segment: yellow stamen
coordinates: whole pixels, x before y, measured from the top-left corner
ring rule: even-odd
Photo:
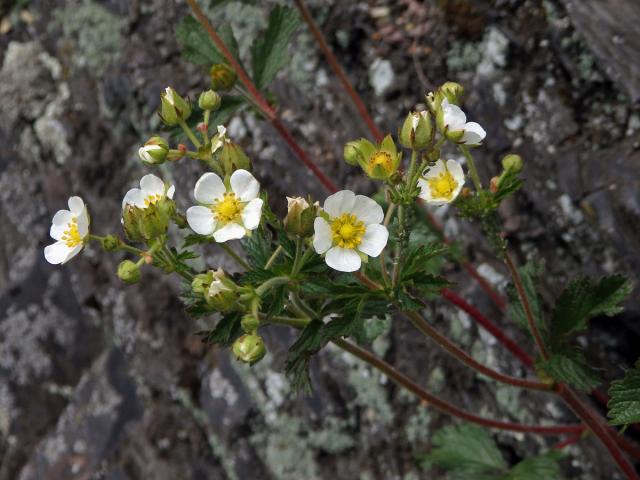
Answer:
[[[382,166],[383,170],[390,173],[393,167],[391,154],[383,151],[379,151],[372,156],[369,161],[369,169],[372,170],[378,166]]]
[[[144,199],[144,203],[145,207],[148,207],[160,201],[163,197],[162,195],[158,194],[154,195],[149,195]]]
[[[240,201],[233,192],[225,192],[222,200],[218,202],[212,207],[216,220],[225,223],[234,221],[238,219],[244,207]]]
[[[340,247],[350,249],[354,249],[362,242],[362,238],[365,232],[365,227],[364,222],[358,220],[356,216],[352,214],[345,213],[335,219],[331,225],[333,244]]]
[[[439,198],[447,201],[451,201],[458,184],[452,175],[448,170],[446,170],[435,177],[434,177],[427,180],[433,198]]]
[[[77,219],[75,216],[67,225],[67,229],[63,231],[61,239],[65,243],[67,247],[72,248],[82,243],[82,238],[78,230]]]

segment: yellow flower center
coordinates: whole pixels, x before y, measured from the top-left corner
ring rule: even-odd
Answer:
[[[372,171],[375,167],[380,166],[387,172],[391,172],[392,168],[393,168],[392,163],[392,158],[390,154],[386,152],[381,151],[376,153],[370,158],[369,163],[369,167]]]
[[[358,220],[356,216],[352,214],[344,213],[333,221],[331,227],[333,244],[343,248],[352,249],[356,248],[362,242],[362,238],[365,232],[365,227],[364,222]]]
[[[75,216],[67,225],[67,229],[63,231],[61,239],[65,243],[67,247],[72,248],[82,243],[82,238],[78,230],[77,222],[77,218]]]
[[[458,185],[457,183],[449,171],[445,171],[433,178],[428,179],[428,184],[431,191],[431,196],[435,198],[442,198],[448,201],[452,199],[454,192]]]
[[[218,202],[212,207],[216,220],[225,223],[231,222],[238,219],[244,207],[233,192],[225,192],[222,200]]]
[[[144,199],[144,203],[145,207],[148,207],[158,202],[162,199],[163,196],[159,194],[155,194],[157,195],[149,195]]]

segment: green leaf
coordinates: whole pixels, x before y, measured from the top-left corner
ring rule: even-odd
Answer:
[[[217,344],[228,347],[239,337],[242,331],[241,324],[241,314],[237,312],[233,312],[222,317],[218,322],[214,329],[206,332],[200,332],[203,338],[203,342],[210,344]]]
[[[562,458],[562,453],[558,451],[550,451],[550,452],[525,459],[513,467],[509,473],[500,480],[561,480],[562,476],[558,460]]]
[[[599,385],[601,381],[596,371],[587,365],[583,355],[579,350],[566,347],[562,352],[554,352],[547,360],[538,362],[537,367],[543,370],[549,376],[559,382],[568,384],[585,391],[588,391]]]
[[[312,391],[309,369],[310,359],[322,346],[320,331],[324,324],[319,320],[313,320],[305,327],[296,341],[289,349],[289,355],[285,364],[285,372],[290,378],[294,389],[302,391],[308,394]]]
[[[279,69],[289,61],[288,46],[294,32],[300,23],[300,19],[296,9],[280,5],[276,5],[271,12],[267,29],[255,39],[251,49],[252,53],[253,80],[259,89],[264,89],[271,83]]]
[[[493,209],[498,208],[500,204],[503,200],[511,195],[521,188],[523,181],[513,174],[508,174],[501,182],[499,187],[497,191],[493,194],[493,201],[494,199]]]
[[[243,248],[247,255],[247,259],[250,266],[255,269],[262,269],[268,261],[274,250],[272,246],[271,234],[265,228],[259,228],[253,232],[251,236],[245,237],[241,242]]]
[[[640,360],[638,360],[633,368],[627,370],[623,379],[612,382],[609,392],[610,398],[608,405],[609,410],[608,415],[610,419],[609,423],[613,425],[627,425],[640,422]]]
[[[543,319],[541,302],[537,290],[537,286],[544,269],[541,263],[534,262],[529,262],[518,269],[522,280],[523,287],[531,309],[534,318],[539,329],[544,332],[546,329]],[[507,291],[509,300],[508,311],[509,316],[524,330],[529,330],[527,318],[522,304],[516,289],[514,286],[510,286]]]
[[[468,478],[489,478],[486,474],[505,472],[507,465],[500,451],[486,431],[478,426],[469,424],[460,424],[453,426],[445,427],[437,432],[433,439],[434,449],[422,458],[428,463],[446,470],[469,476]],[[456,478],[466,478],[464,475]]]
[[[183,55],[186,60],[197,65],[209,66],[216,63],[225,63],[226,59],[215,45],[205,30],[195,18],[191,16],[187,16],[176,26],[175,33],[176,38],[182,50]],[[234,57],[238,59],[238,45],[230,25],[224,24],[216,30],[221,39]]]
[[[627,278],[621,275],[615,275],[602,278],[598,281],[585,277],[574,279],[565,289],[557,300],[551,323],[551,338],[555,341],[561,336],[586,329],[589,320],[599,315],[613,316],[622,310],[620,303],[628,296],[632,289],[631,284]]]

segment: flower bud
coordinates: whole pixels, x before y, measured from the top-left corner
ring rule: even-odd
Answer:
[[[238,298],[237,289],[237,285],[231,280],[220,267],[217,271],[209,271],[203,274],[196,275],[192,283],[192,289],[194,293],[203,296],[209,306],[216,311],[225,312],[231,311],[236,307]]]
[[[259,324],[259,319],[252,314],[247,314],[242,317],[241,322],[241,327],[245,333],[254,333],[257,331]]]
[[[314,230],[313,226],[319,204],[310,205],[303,197],[287,197],[287,207],[288,211],[284,221],[284,225],[285,229],[289,234],[302,237],[310,236]]]
[[[516,154],[510,154],[505,156],[502,160],[502,165],[505,171],[511,174],[516,174],[523,170],[524,164],[523,160],[521,156]]]
[[[402,146],[409,148],[418,150],[427,147],[431,141],[432,129],[430,117],[426,111],[420,112],[410,112],[407,116],[399,132],[399,140]]]
[[[119,264],[117,272],[117,276],[124,282],[128,284],[132,284],[137,283],[140,279],[140,269],[137,264],[130,260],[124,260]]]
[[[166,197],[144,208],[140,208],[130,204],[125,206],[123,213],[123,225],[126,235],[129,240],[134,242],[149,241],[165,234],[167,230],[175,211],[175,203],[170,199]]]
[[[220,64],[215,64],[211,67],[210,72],[211,82],[213,90],[229,91],[235,84],[237,76],[234,70],[226,63],[218,63]]]
[[[114,235],[107,235],[101,239],[101,244],[103,249],[108,252],[112,252],[116,251],[120,247],[121,243],[120,239]]]
[[[360,154],[357,148],[359,141],[352,141],[345,144],[343,152],[344,159],[347,164],[354,166],[358,163],[358,161]]]
[[[169,147],[166,141],[161,137],[155,136],[150,138],[138,152],[140,158],[145,164],[152,165],[158,165],[164,163],[169,152]]]
[[[161,107],[159,115],[162,121],[167,125],[172,126],[178,124],[181,120],[185,120],[191,115],[191,108],[189,103],[184,99],[171,87],[167,87],[161,95]]]
[[[193,292],[196,294],[204,296],[205,292],[208,291],[210,285],[213,279],[213,271],[209,271],[205,273],[195,275],[192,281],[191,287]]]
[[[233,353],[239,361],[252,365],[261,360],[266,355],[266,350],[263,339],[259,336],[254,334],[245,334],[237,339],[234,343],[232,349]]]
[[[447,81],[441,86],[439,90],[443,97],[445,98],[452,104],[458,105],[459,104],[464,93],[464,89],[459,83]]]
[[[493,176],[490,180],[489,188],[490,192],[495,193],[498,191],[500,178],[497,176]]]
[[[211,111],[216,110],[220,107],[221,101],[220,95],[219,95],[213,90],[207,90],[200,94],[198,102],[199,106],[202,110],[206,110]]]

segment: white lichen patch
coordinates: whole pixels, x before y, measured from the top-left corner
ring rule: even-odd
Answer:
[[[233,406],[238,400],[238,394],[229,380],[221,374],[220,370],[214,367],[211,371],[208,377],[209,394],[215,399],[221,399],[225,401],[229,407]]]
[[[382,96],[392,85],[395,79],[395,75],[390,61],[385,59],[377,58],[371,63],[369,70],[369,81],[374,90],[376,96]]]
[[[503,68],[506,64],[506,56],[508,52],[508,48],[509,42],[505,35],[500,32],[497,28],[491,27],[483,40],[480,50],[483,54],[482,58],[477,67],[476,71],[478,75],[488,77],[493,75],[497,69]]]

